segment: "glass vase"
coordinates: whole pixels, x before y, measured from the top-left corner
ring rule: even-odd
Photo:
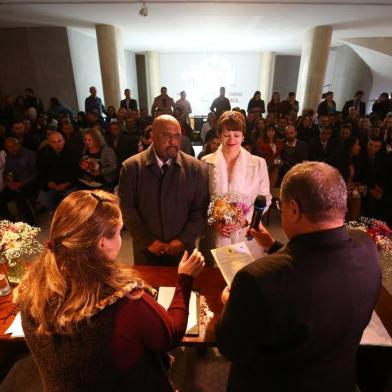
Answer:
[[[26,265],[25,261],[17,260],[14,266],[9,266],[8,269],[8,279],[10,283],[14,285],[18,285],[20,283],[24,276],[26,272]]]
[[[0,263],[0,297],[8,295],[11,291],[11,290],[7,276],[7,271],[6,267],[4,263]]]

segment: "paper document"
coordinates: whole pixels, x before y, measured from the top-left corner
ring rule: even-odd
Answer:
[[[199,335],[199,308],[198,293],[192,290],[189,305],[189,309],[188,322],[186,331],[186,335]],[[157,302],[167,310],[169,307],[173,297],[175,291],[175,287],[159,287]]]
[[[99,182],[91,180],[86,180],[81,178],[77,179],[82,183],[92,188],[95,188],[103,186],[103,184]]]
[[[230,285],[236,273],[245,266],[256,260],[252,254],[244,241],[239,243],[227,246],[214,249],[212,249],[211,252],[227,284]]]
[[[9,328],[6,330],[5,334],[10,334],[14,337],[24,337],[24,332],[22,328],[20,311],[16,316]]]
[[[363,345],[392,346],[392,339],[388,332],[385,328],[377,314],[373,311],[371,320],[365,330],[364,330],[360,344]]]

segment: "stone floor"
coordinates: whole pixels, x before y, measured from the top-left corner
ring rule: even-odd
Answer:
[[[188,348],[180,347],[172,352],[175,357],[175,363],[171,370],[171,378],[176,388],[182,392],[221,392],[225,391],[229,368],[229,362],[221,356],[216,348],[209,349],[205,352],[201,352],[193,348]],[[40,392],[43,390],[40,382],[40,378],[30,355],[27,355],[19,360],[10,371],[0,387],[0,392]],[[119,258],[121,261],[133,264],[132,241],[128,232],[124,231],[122,237],[122,246]],[[270,218],[270,223],[268,227],[275,238],[282,242],[286,242],[287,239],[281,229],[280,218],[276,210],[272,210]],[[48,214],[40,214],[40,225],[42,229],[39,238],[43,243],[48,239],[49,223],[50,218]]]

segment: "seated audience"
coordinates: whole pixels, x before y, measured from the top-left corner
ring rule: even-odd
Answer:
[[[88,122],[86,113],[82,111],[81,111],[77,113],[76,120],[76,125],[79,131],[82,132],[83,130],[88,128]]]
[[[337,140],[332,138],[333,132],[332,128],[329,126],[325,126],[327,127],[321,129],[318,137],[311,139],[308,145],[309,149],[309,159],[313,161],[318,161],[323,162],[333,154],[338,144]]]
[[[166,352],[179,345],[186,331],[189,302],[193,281],[204,267],[204,259],[197,250],[190,256],[185,252],[179,265],[175,294],[167,311],[153,299],[154,290],[136,276],[131,268],[116,261],[121,245],[121,231],[123,224],[118,197],[102,191],[78,191],[64,199],[54,214],[50,229],[50,238],[40,258],[33,263],[14,297],[20,310],[25,339],[40,373],[44,390],[51,391],[174,391],[168,376],[170,358]]]
[[[216,135],[209,139],[209,141],[204,145],[203,149],[199,154],[197,158],[200,160],[205,156],[213,153],[217,151],[220,145],[220,139],[218,135]]]
[[[206,136],[209,131],[213,129],[217,130],[216,129],[216,122],[217,124],[215,113],[213,112],[209,112],[207,117],[207,121],[203,123],[202,128],[200,133],[200,137],[204,146],[205,142],[206,144]]]
[[[80,132],[76,131],[73,124],[71,120],[67,119],[66,118],[63,122],[62,127],[62,133],[64,136],[66,146],[71,150],[75,152],[80,157],[84,147],[83,140],[82,136],[81,136]]]
[[[250,136],[252,140],[256,143],[259,138],[262,138],[265,133],[265,132],[267,125],[266,119],[265,119],[262,117],[258,117],[255,122],[253,131],[252,131]]]
[[[0,215],[2,219],[6,219],[12,221],[16,220],[10,212],[6,203],[13,201],[17,204],[18,211],[21,215],[20,219],[32,225],[37,225],[27,200],[34,198],[35,191],[36,169],[35,170],[36,158],[36,154],[32,151],[22,146],[15,137],[10,137],[5,140],[5,148],[7,155],[5,159],[4,172],[4,187],[0,194]]]
[[[280,112],[282,116],[286,116],[290,114],[292,112],[298,113],[299,109],[299,103],[296,99],[296,95],[295,92],[289,92],[287,99],[283,100],[280,105]]]
[[[267,110],[268,114],[272,114],[271,113],[275,114],[275,115],[277,119],[279,118],[281,113],[280,96],[279,92],[273,92],[273,94],[271,100],[268,104],[267,106]]]
[[[388,93],[384,92],[379,95],[379,96],[375,103],[373,104],[372,109],[372,113],[376,115],[377,115],[378,119],[382,121],[383,121],[388,113],[392,110],[392,106]]]
[[[286,129],[288,125],[288,122],[286,118],[285,117],[281,117],[278,121],[277,128],[277,137],[281,140],[285,139],[286,136],[285,135]]]
[[[342,125],[340,129],[339,141],[341,142],[351,137],[352,135],[352,128],[350,123],[346,123]]]
[[[19,122],[24,121],[22,120],[26,118],[26,110],[27,110],[25,98],[22,96],[17,96],[15,99],[13,106],[13,117],[14,121]]]
[[[323,163],[310,162],[293,167],[282,181],[281,193],[282,227],[290,242],[284,247],[275,241],[268,231],[260,224],[259,231],[251,230],[253,236],[269,255],[248,265],[236,274],[230,288],[223,291],[222,297],[225,307],[216,327],[217,346],[222,354],[231,361],[227,391],[296,391],[339,392],[356,391],[356,360],[359,344],[364,330],[370,321],[381,288],[381,275],[379,255],[373,241],[368,234],[358,230],[348,232],[344,225],[346,209],[347,193],[344,181],[337,170]]]
[[[142,145],[143,151],[147,149],[152,145],[152,140],[151,135],[152,129],[152,125],[150,125],[145,129],[144,134],[141,138]],[[139,147],[140,149],[140,146]]]
[[[318,135],[318,129],[316,125],[314,124],[313,119],[311,115],[305,115],[303,116],[302,116],[298,124],[297,130],[298,136],[297,136],[299,140],[301,140],[306,143],[309,143],[310,140]]]
[[[45,111],[44,110],[43,103],[41,99],[35,96],[33,89],[29,88],[25,88],[25,98],[26,108],[28,109],[32,107],[39,113],[44,113]]]
[[[41,205],[50,211],[54,211],[63,198],[75,190],[77,184],[77,180],[80,175],[80,171],[78,164],[81,155],[67,145],[63,136],[59,132],[53,131],[48,134],[48,145],[42,148],[39,152],[37,163],[38,178],[40,185],[40,190],[38,198]]]
[[[280,172],[280,178],[282,178],[290,168],[308,159],[308,148],[305,142],[297,139],[297,132],[294,126],[290,125],[286,127],[285,135],[285,139],[283,147],[281,150],[281,156],[282,164]]]
[[[363,199],[363,215],[386,221],[391,223],[392,217],[392,189],[391,172],[392,168],[391,161],[382,149],[383,144],[380,138],[369,139],[369,141],[366,148],[359,161],[358,174],[361,183],[367,186],[367,192]]]
[[[112,189],[116,185],[118,178],[118,164],[116,155],[112,148],[107,146],[101,132],[95,129],[90,128],[85,131],[84,136],[84,144],[85,146],[80,164],[82,170],[83,180],[90,182],[92,181],[96,184],[84,184],[92,188],[102,187],[108,189]]]
[[[361,196],[364,191],[363,186],[359,181],[359,175],[357,165],[355,161],[358,157],[361,149],[361,145],[359,139],[353,136],[342,138],[341,144],[337,148],[330,158],[327,158],[327,163],[337,168],[345,181],[347,189],[347,207],[348,211],[347,216],[348,220],[354,220],[358,219],[361,213]]]
[[[116,110],[114,107],[115,106],[108,106],[107,108],[105,122],[105,128],[109,126],[112,121],[116,120],[117,115]]]
[[[55,118],[56,120],[59,116],[61,112],[67,115],[71,118],[73,118],[73,113],[69,108],[62,104],[60,102],[57,97],[51,97],[49,101],[49,107],[47,111],[47,116],[48,114],[49,119]]]
[[[128,135],[122,132],[121,131],[120,124],[117,122],[112,122],[109,127],[109,131],[106,136],[106,141],[108,146],[113,149],[117,157],[118,169],[118,175],[120,170],[122,163],[128,158],[133,155],[137,154],[139,151],[139,138],[134,135]]]
[[[267,128],[263,136],[258,139],[256,143],[256,149],[257,153],[260,157],[264,158],[267,164],[269,177],[270,181],[270,186],[272,187],[276,186],[278,178],[279,171],[281,164],[281,152],[283,148],[283,142],[278,139],[276,129],[271,125],[267,127]]]

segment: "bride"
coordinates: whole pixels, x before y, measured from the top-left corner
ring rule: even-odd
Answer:
[[[235,199],[245,207],[243,213],[238,222],[231,224],[215,223],[207,231],[206,237],[207,245],[210,249],[245,241],[255,258],[261,257],[263,252],[254,240],[246,241],[247,226],[250,222],[253,212],[253,205],[255,198],[259,195],[264,195],[267,200],[267,208],[271,202],[270,187],[267,166],[264,159],[253,155],[241,147],[244,137],[246,127],[244,118],[241,113],[233,111],[226,111],[221,116],[218,122],[217,128],[220,139],[221,145],[217,151],[202,158],[209,166],[209,191],[212,196],[228,196]]]

